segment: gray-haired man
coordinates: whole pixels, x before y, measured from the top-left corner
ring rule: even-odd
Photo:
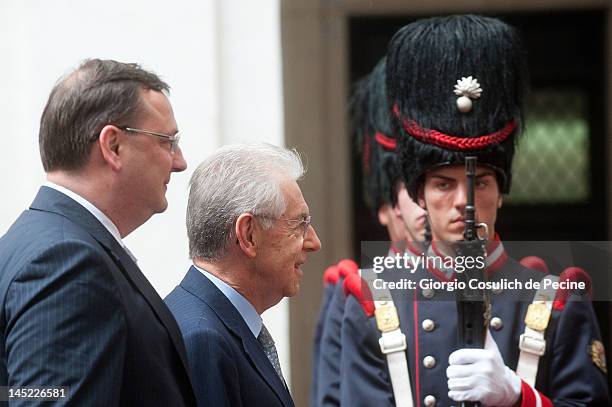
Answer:
[[[187,215],[187,225],[191,257],[194,263],[181,283],[165,300],[177,320],[185,341],[198,405],[231,406],[293,406],[293,402],[285,384],[272,338],[263,324],[260,315],[283,298],[295,295],[298,291],[304,263],[308,253],[317,251],[322,247],[311,222],[309,210],[297,182],[304,172],[299,156],[293,151],[267,144],[223,146],[200,165],[192,176]]]

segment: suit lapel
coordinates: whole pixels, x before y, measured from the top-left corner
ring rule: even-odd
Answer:
[[[119,268],[123,270],[125,275],[143,296],[166,329],[172,342],[178,353],[186,372],[190,372],[187,362],[185,346],[176,321],[155,290],[132,259],[117,241],[95,217],[81,205],[67,196],[51,188],[41,187],[30,209],[56,213],[83,227],[111,254]]]
[[[158,318],[165,327],[178,353],[186,371],[189,372],[189,367],[187,362],[185,346],[178,326],[175,319],[170,312],[159,295],[152,286],[132,259],[114,238],[111,244],[111,252],[119,262],[121,267],[125,272],[125,274],[132,282],[140,292],[151,307]]]
[[[251,360],[259,372],[273,389],[286,406],[293,406],[292,400],[285,383],[279,377],[266,355],[262,347],[255,337],[252,335],[241,338],[245,352]]]
[[[265,354],[264,350],[253,334],[240,314],[232,304],[218,288],[207,278],[200,273],[195,267],[191,267],[187,274],[181,283],[182,287],[196,296],[205,303],[215,312],[222,323],[241,341],[245,353],[253,365],[286,407],[294,405],[285,383],[283,383]]]

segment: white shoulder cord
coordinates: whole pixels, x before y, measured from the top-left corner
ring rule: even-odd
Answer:
[[[399,318],[389,290],[386,288],[381,289],[375,288],[373,283],[377,276],[372,270],[360,270],[360,274],[362,278],[368,285],[372,294],[372,298],[375,306],[375,315],[378,329],[382,332],[379,343],[382,352],[386,357],[396,406],[409,407],[413,407],[413,400],[406,354],[407,344],[405,335],[401,332]]]
[[[516,373],[527,383],[534,388],[538,369],[539,358],[545,354],[546,350],[545,332],[551,316],[553,301],[557,291],[550,282],[554,283],[558,282],[559,276],[548,275],[541,281],[541,285],[534,297],[533,302],[529,305],[527,313],[525,317],[525,332],[520,336],[519,343],[520,353]],[[545,284],[546,279],[550,280],[545,289]]]

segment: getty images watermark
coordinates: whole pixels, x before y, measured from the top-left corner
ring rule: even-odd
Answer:
[[[388,281],[383,278],[377,278],[373,280],[373,289],[405,290],[422,289],[444,290],[449,291],[471,289],[497,290],[537,290],[541,289],[582,290],[586,289],[586,281],[573,281],[569,278],[561,280],[544,279],[540,281],[530,279],[523,281],[516,279],[505,278],[495,281],[476,279],[470,279],[466,282],[453,279],[445,280],[439,280],[432,278],[423,278],[419,279],[403,278]],[[402,253],[392,253],[385,256],[374,256],[373,260],[372,271],[378,274],[386,270],[403,271],[413,274],[420,269],[443,271],[447,269],[450,278],[455,273],[461,273],[474,268],[485,270],[487,266],[486,256],[466,256],[416,255],[412,253],[404,252]]]
[[[612,253],[612,241],[557,241],[539,242],[514,241],[508,242],[494,241],[488,243],[485,253],[469,256],[453,254],[453,243],[428,245],[417,250],[413,247],[396,247],[387,242],[363,242],[360,263],[361,272],[368,284],[369,290],[386,290],[397,292],[400,299],[411,301],[414,296],[400,294],[399,290],[411,291],[418,290],[437,300],[454,300],[456,290],[488,290],[496,299],[511,301],[532,301],[535,293],[544,290],[553,295],[562,292],[569,293],[573,296],[595,301],[612,300]],[[482,270],[482,278],[471,278],[471,273],[475,269]],[[463,272],[467,278],[459,278]]]

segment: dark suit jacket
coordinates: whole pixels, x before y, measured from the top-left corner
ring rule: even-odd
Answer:
[[[0,301],[1,352],[0,369],[0,386],[69,386],[69,406],[183,406],[196,404],[188,373],[184,345],[176,322],[159,296],[124,249],[92,214],[66,195],[47,187],[42,187],[30,208],[23,213],[0,240]],[[25,405],[36,404],[30,399]]]
[[[278,376],[265,354],[262,347],[248,327],[245,321],[233,305],[213,283],[192,266],[183,280],[164,300],[176,318],[184,338],[198,406],[233,407],[247,406],[262,407],[272,407],[279,406],[290,407],[294,405],[288,390]]]

